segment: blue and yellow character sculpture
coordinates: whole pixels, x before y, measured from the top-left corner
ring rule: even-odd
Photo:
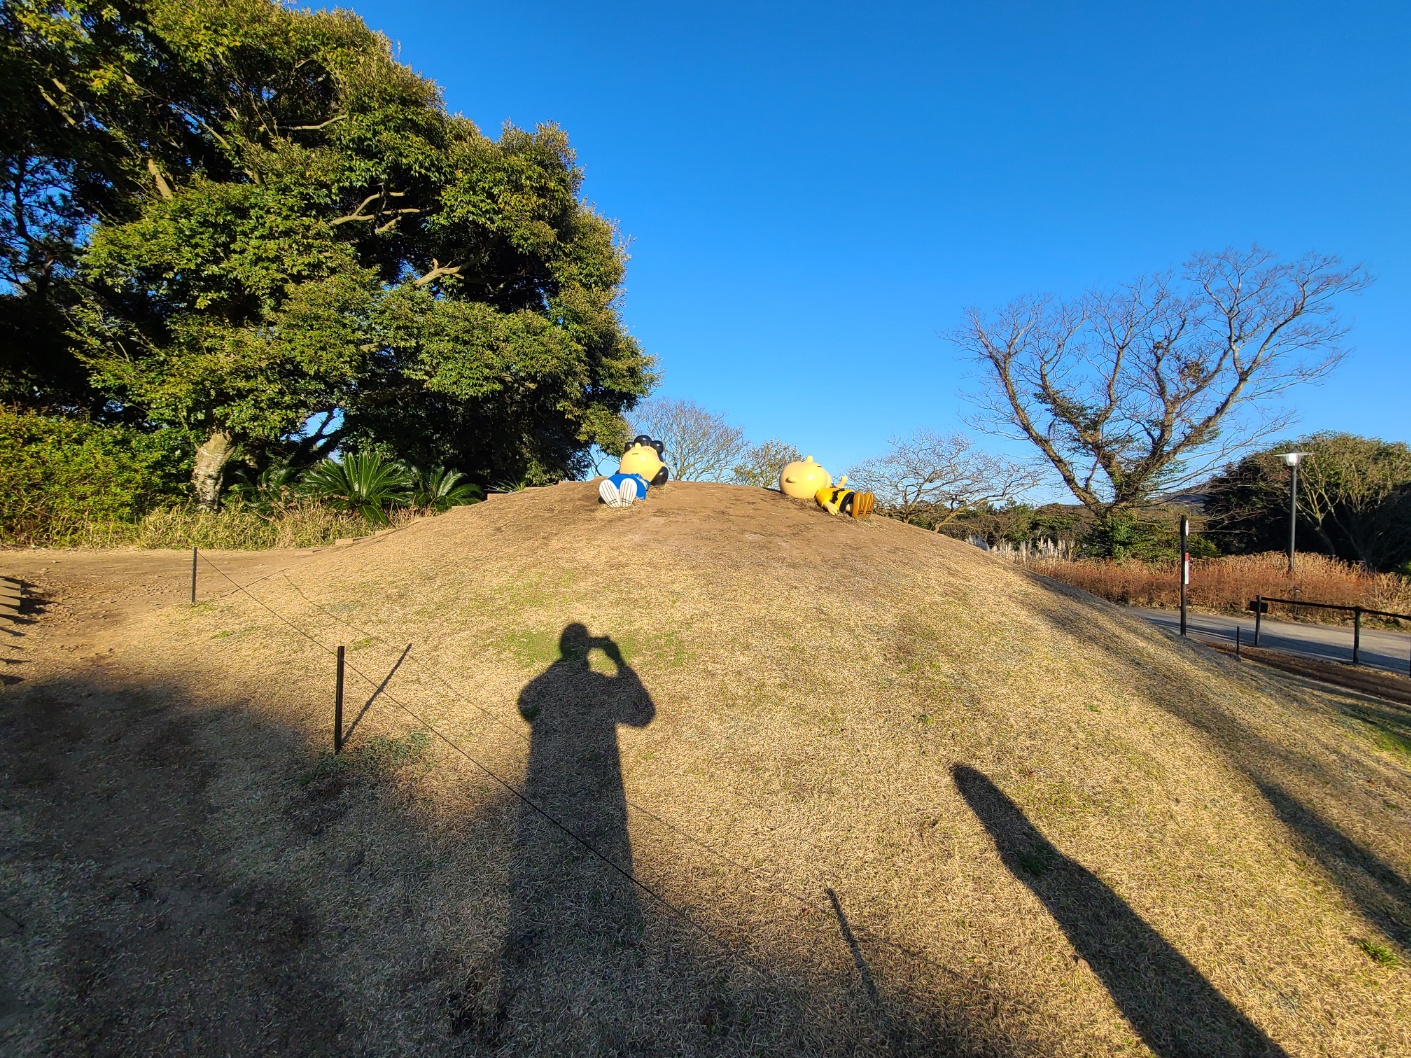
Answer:
[[[638,498],[644,498],[650,487],[666,484],[669,474],[663,459],[665,449],[663,443],[646,435],[638,435],[623,454],[618,471],[603,481],[599,488],[600,500],[609,507],[623,508],[632,506]]]

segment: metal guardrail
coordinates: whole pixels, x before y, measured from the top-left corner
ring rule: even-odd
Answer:
[[[1396,613],[1355,606],[1286,599],[1258,595],[1248,608],[1254,611],[1254,646],[1259,647],[1262,615],[1267,611],[1269,602],[1288,605],[1294,608],[1296,621],[1296,608],[1301,607],[1313,607],[1353,613],[1353,627],[1352,665],[1360,665],[1361,631],[1361,619],[1364,615],[1389,618],[1411,622],[1411,614]],[[1408,658],[1408,674],[1411,674],[1411,658]]]

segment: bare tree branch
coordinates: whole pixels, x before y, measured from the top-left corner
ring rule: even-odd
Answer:
[[[1316,255],[1285,261],[1257,247],[1196,255],[1177,273],[1145,277],[1112,292],[1091,292],[1071,303],[1045,298],[1024,298],[991,315],[969,310],[964,325],[949,337],[983,365],[987,385],[977,397],[985,423],[1033,444],[1073,494],[1101,520],[1117,510],[1143,506],[1156,491],[1192,480],[1288,421],[1268,410],[1269,399],[1293,386],[1321,378],[1342,358],[1345,331],[1332,310],[1336,297],[1365,289],[1372,279],[1358,266],[1345,269],[1335,257]]]
[[[149,157],[146,160],[146,167],[155,182],[156,186],[161,197],[168,200],[173,199],[174,195],[168,183],[153,158]]]
[[[924,510],[934,525],[946,524],[964,513],[1012,501],[1038,485],[1043,474],[1033,466],[979,450],[970,439],[961,434],[941,435],[922,430],[907,438],[893,438],[888,453],[856,465],[847,472],[851,484],[872,490],[880,504],[908,523]]]
[[[335,115],[324,121],[318,124],[306,125],[288,126],[286,131],[316,131],[321,130],[336,122],[346,118],[346,114],[340,114]]]
[[[741,463],[749,447],[743,431],[731,425],[720,415],[710,412],[691,401],[652,398],[639,405],[632,414],[633,429],[663,442],[666,448],[665,460],[676,480],[725,481],[730,479],[737,464]]]
[[[422,287],[443,276],[449,275],[458,276],[462,270],[463,265],[442,266],[437,259],[433,258],[432,268],[425,274],[412,282],[415,287]]]

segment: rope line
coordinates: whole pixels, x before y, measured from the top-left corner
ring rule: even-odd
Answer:
[[[519,801],[623,878],[656,901],[679,921],[696,930],[765,978],[781,983],[777,977],[710,930],[597,848],[480,761],[408,706],[384,690],[381,696],[392,702],[423,727]],[[324,651],[336,655],[336,650],[327,646],[233,580],[207,559],[202,558],[209,566],[267,611]],[[344,665],[375,688],[379,685],[376,680],[347,663]]]
[[[729,943],[702,925],[551,815],[465,750],[453,740],[384,689],[382,695],[520,801],[663,906],[675,917],[701,933],[764,977],[782,984],[781,979],[738,951]],[[628,801],[629,805],[720,861],[750,878],[753,883],[816,913],[833,914],[832,908],[759,876],[753,868],[739,862],[638,804]],[[852,924],[854,933],[959,981],[969,981],[964,975],[923,952],[885,937],[865,926]],[[202,555],[201,560],[236,587],[223,598],[242,592],[289,627],[327,653],[336,655],[336,650],[324,644],[235,581]],[[460,700],[466,702],[524,742],[531,741],[473,700],[434,669],[414,658],[421,669],[448,688]],[[302,599],[337,623],[384,643],[389,641],[330,612],[304,594],[281,569],[285,581]],[[375,679],[348,663],[344,665],[374,688],[380,684]]]
[[[643,814],[659,826],[673,833],[750,876],[774,891],[798,901],[806,901],[804,897],[775,887],[770,883],[759,878],[753,868],[733,860],[693,834],[683,830],[641,803],[627,799],[628,806]],[[456,686],[437,669],[413,655],[407,659],[447,689],[459,700],[468,704],[509,734],[527,744],[531,741],[519,728],[507,722],[477,702],[461,688]],[[310,606],[334,621],[361,635],[385,644],[391,643],[388,639],[333,613],[306,595],[284,571],[284,580],[293,591]],[[816,852],[822,852],[818,845],[805,839],[800,839]],[[826,910],[820,905],[808,904],[816,911]]]

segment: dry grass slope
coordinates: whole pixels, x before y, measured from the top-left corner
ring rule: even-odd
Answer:
[[[288,904],[300,925],[274,954],[217,955],[197,982],[128,960],[125,1014],[88,1027],[71,1014],[104,999],[66,970],[60,928],[15,950],[33,990],[59,996],[52,1019],[36,1019],[14,1053],[79,1050],[98,1039],[148,1053],[200,1053],[173,1011],[200,1009],[200,988],[238,995],[242,973],[278,983],[281,965],[338,1016],[274,1040],[286,1053],[565,1054],[1397,1055],[1411,1053],[1411,759],[1381,731],[1407,731],[1408,711],[1372,698],[1323,691],[1150,630],[1111,605],[988,557],[965,544],[882,519],[853,524],[761,489],[675,483],[628,512],[596,506],[588,483],[518,493],[303,559],[251,590],[325,644],[348,643],[350,663],[386,688],[350,693],[353,756],[340,767],[318,761],[327,736],[330,664],[321,650],[246,597],[154,612],[130,632],[145,644],[141,665],[111,675],[113,696],[159,693],[178,703],[190,759],[202,760],[200,846],[221,886],[259,909]],[[55,923],[80,921],[81,868],[60,860],[4,884],[46,887]],[[420,735],[403,706],[428,719],[474,759]],[[296,1024],[297,995],[270,1009],[271,1024]]]

